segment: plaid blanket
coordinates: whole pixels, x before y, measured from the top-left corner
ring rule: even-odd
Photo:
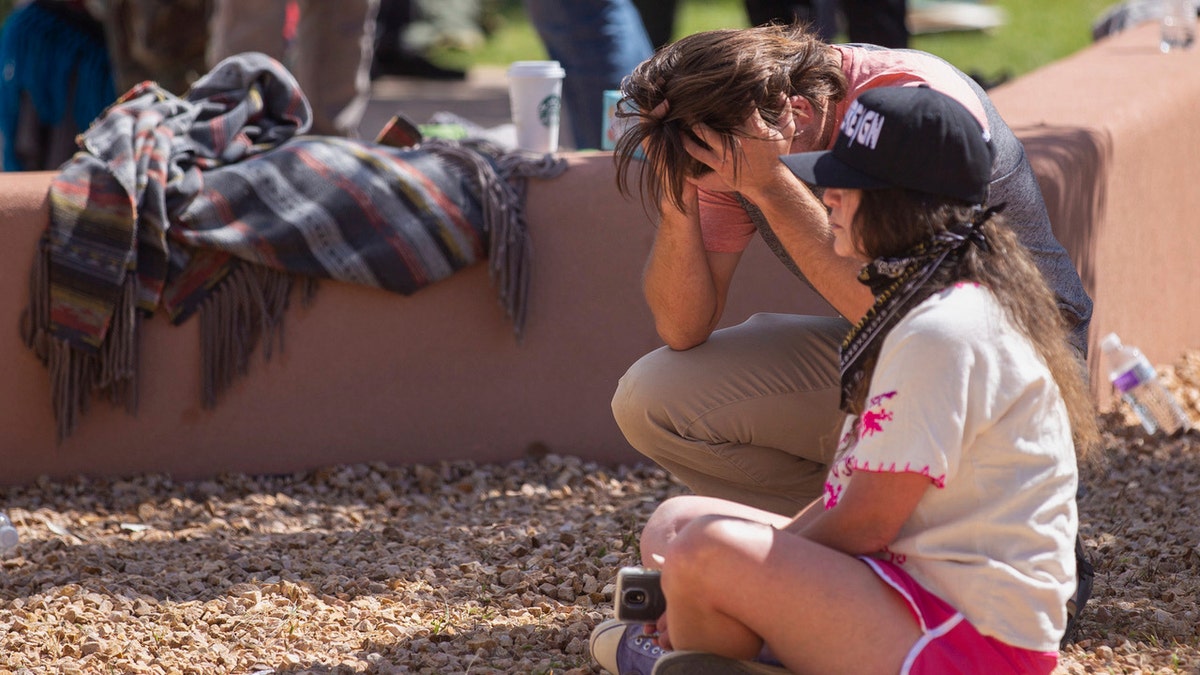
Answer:
[[[197,312],[201,320],[203,402],[210,407],[235,376],[245,372],[251,352],[266,337],[266,355],[279,332],[294,280],[334,279],[408,294],[488,257],[501,300],[519,338],[524,322],[530,248],[523,220],[521,178],[559,174],[566,164],[547,155],[502,151],[484,143],[430,141],[404,148],[331,137],[306,136],[311,110],[295,81],[282,65],[263,54],[247,53],[224,60],[180,98],[147,81],[122,96],[80,137],[81,151],[61,169],[50,189],[51,218],[32,272],[30,306],[21,323],[26,342],[49,366],[60,440],[74,429],[92,394],[100,391],[131,410],[136,407],[137,335],[140,318],[162,309],[176,325]]]

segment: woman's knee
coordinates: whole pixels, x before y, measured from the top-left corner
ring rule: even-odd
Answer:
[[[723,571],[731,566],[741,567],[739,560],[747,560],[746,550],[754,545],[755,538],[751,532],[767,526],[721,515],[704,515],[687,520],[668,543],[662,564],[665,576],[670,578],[675,587],[685,587],[692,591],[701,591],[709,584],[723,585]]]
[[[711,513],[709,509],[703,508],[710,498],[690,495],[669,498],[657,507],[643,528],[640,540],[640,550],[644,563],[653,565],[665,555],[668,547],[680,530],[697,517]]]
[[[644,561],[650,561],[653,554],[664,556],[668,547],[678,534],[694,521],[706,518],[718,518],[729,521],[783,528],[791,521],[791,516],[780,514],[724,499],[700,495],[683,495],[670,498],[656,508],[644,527],[641,539],[641,550]]]

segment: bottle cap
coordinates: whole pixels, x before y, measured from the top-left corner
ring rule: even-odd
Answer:
[[[0,528],[0,552],[4,552],[15,548],[19,542],[19,535],[15,527],[8,526]]]
[[[1122,344],[1119,337],[1114,333],[1109,333],[1101,340],[1101,348],[1105,351],[1111,351],[1120,348]]]

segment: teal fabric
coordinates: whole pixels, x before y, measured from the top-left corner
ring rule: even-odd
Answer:
[[[7,171],[29,170],[41,167],[23,167],[16,151],[16,136],[18,132],[23,98],[28,97],[41,125],[50,127],[69,122],[77,130],[84,130],[116,97],[108,54],[102,35],[91,33],[76,22],[65,19],[63,15],[35,2],[14,10],[0,30],[0,132],[4,139],[3,168]]]

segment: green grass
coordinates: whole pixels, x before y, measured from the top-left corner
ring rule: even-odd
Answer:
[[[993,32],[965,32],[914,36],[912,47],[936,54],[967,72],[978,72],[992,77],[1003,74],[1015,76],[1025,73],[1075,52],[1091,43],[1091,28],[1093,21],[1116,0],[999,0],[993,4],[1004,9],[1007,15],[1007,23]]]
[[[1003,27],[987,33],[977,31],[919,35],[913,38],[910,46],[941,56],[965,71],[991,78],[1020,75],[1075,52],[1091,43],[1091,26],[1096,17],[1116,0],[994,0],[991,4],[1005,9],[1008,21]],[[547,58],[545,49],[524,16],[519,0],[503,0],[496,3],[492,20],[495,27],[485,45],[472,52],[439,51],[434,56],[439,62],[458,67],[477,65],[503,65],[515,60]],[[747,26],[747,20],[741,0],[681,0],[676,23],[676,37],[714,28]]]

